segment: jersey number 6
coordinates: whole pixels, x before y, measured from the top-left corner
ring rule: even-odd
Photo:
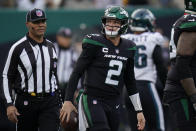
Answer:
[[[143,51],[147,50],[146,49],[146,47],[142,45],[138,45],[140,46],[136,46],[137,49],[135,53],[135,63],[134,63],[136,68],[143,68],[147,66],[147,55],[144,53],[140,53],[140,50]]]

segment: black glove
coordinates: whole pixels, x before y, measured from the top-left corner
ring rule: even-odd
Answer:
[[[190,96],[190,99],[193,105],[193,107],[195,110],[196,112],[196,94],[194,94]]]

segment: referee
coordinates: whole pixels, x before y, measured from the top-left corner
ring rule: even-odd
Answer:
[[[54,45],[57,53],[58,59],[57,65],[58,67],[57,72],[59,83],[59,88],[61,91],[62,100],[64,101],[65,94],[65,90],[66,90],[68,84],[69,78],[78,58],[79,54],[77,53],[76,52],[71,42],[72,38],[72,32],[70,28],[61,27],[58,31],[56,35],[56,43]],[[81,87],[81,85],[80,83],[78,87]]]
[[[46,30],[46,21],[47,19],[44,11],[40,9],[33,9],[27,13],[26,18],[26,25],[28,29],[28,33],[21,39],[14,44],[10,49],[3,73],[3,91],[5,99],[7,110],[7,115],[9,120],[13,122],[17,123],[17,131],[57,131],[59,126],[59,111],[58,96],[56,92],[58,88],[57,69],[57,58],[54,46],[50,41],[43,37]],[[16,98],[14,102],[13,100],[12,93],[13,89],[16,94]]]

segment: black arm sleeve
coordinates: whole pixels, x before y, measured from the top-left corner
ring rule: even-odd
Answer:
[[[160,79],[163,85],[165,85],[167,74],[167,68],[164,66],[164,64],[165,66],[164,61],[162,54],[162,50],[160,46],[158,45],[157,44],[153,52],[153,57],[152,55],[153,59],[154,63],[155,63],[158,76]]]
[[[77,61],[76,65],[70,77],[68,85],[66,92],[65,99],[65,101],[73,101],[73,97],[74,93],[77,88],[78,82],[80,78],[84,72],[88,67],[91,63],[96,53],[96,47],[93,45],[88,44],[84,43],[83,46],[83,50],[80,56]]]
[[[134,71],[134,60],[133,58],[129,58],[127,62],[126,69],[124,73],[124,82],[127,89],[128,95],[130,96],[137,93],[138,92],[136,87],[136,83]]]
[[[192,59],[192,56],[185,56],[177,55],[176,60],[175,68],[176,67],[177,68],[180,80],[187,79],[188,78],[192,78],[193,77],[192,74],[190,67],[190,63]]]

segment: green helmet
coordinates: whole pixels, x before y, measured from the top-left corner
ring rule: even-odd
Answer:
[[[155,17],[151,11],[147,9],[141,8],[139,9],[134,10],[131,16],[130,27],[132,31],[152,31],[154,30],[155,22]]]
[[[185,12],[190,13],[196,13],[196,0],[184,0],[185,4]]]
[[[126,32],[128,28],[129,20],[128,16],[129,16],[127,11],[121,7],[117,6],[112,6],[106,9],[103,17],[102,18],[102,24],[103,28],[102,29],[102,33],[107,35],[111,37],[117,37],[115,36],[120,35],[126,33]],[[121,21],[121,25],[119,30],[117,31],[108,31],[105,29],[106,23],[106,19],[116,19]]]

